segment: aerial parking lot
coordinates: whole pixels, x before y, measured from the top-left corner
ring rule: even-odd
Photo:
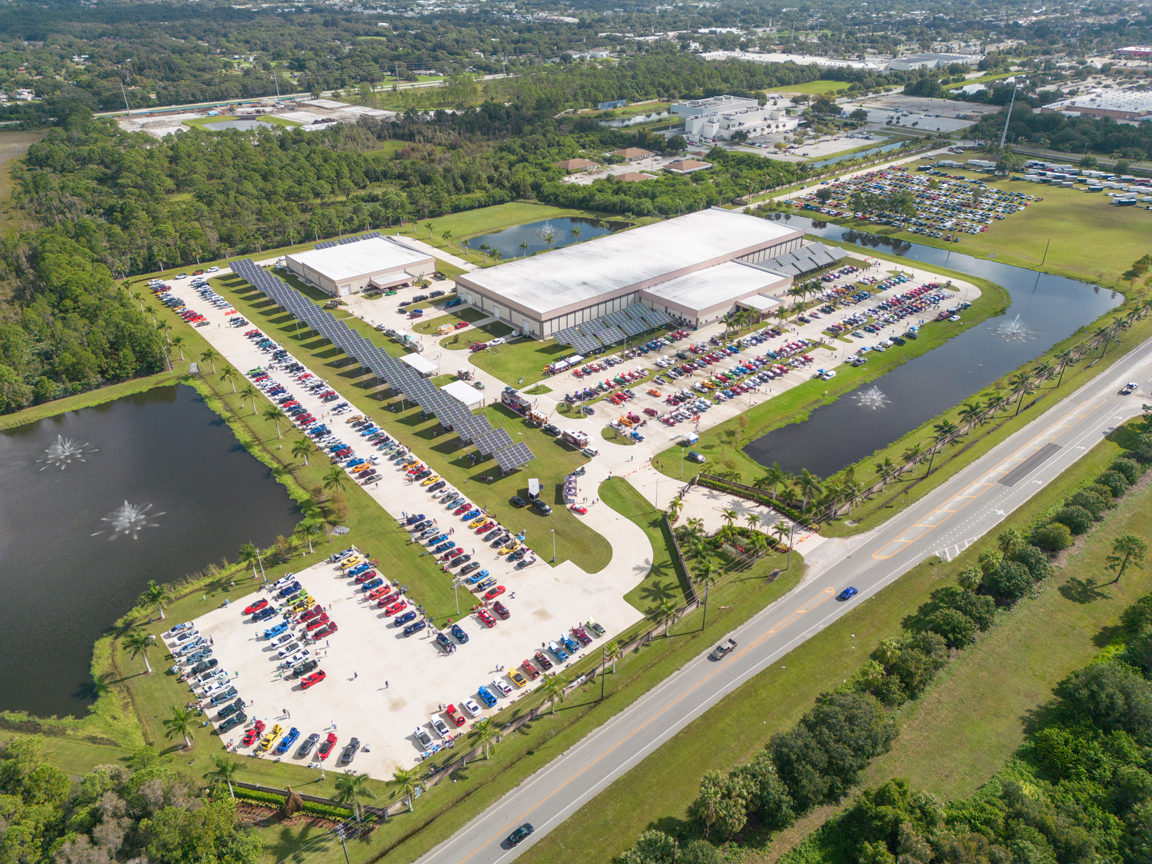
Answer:
[[[394,601],[380,609],[379,601],[403,590],[403,577],[364,560],[376,576],[357,585],[356,566],[342,570],[340,563],[322,562],[292,576],[302,589],[285,598],[279,596],[292,582],[273,588],[271,583],[243,600],[212,611],[191,623],[212,646],[228,681],[238,692],[249,721],[221,734],[225,747],[256,758],[276,758],[319,767],[316,745],[302,757],[299,745],[315,732],[322,743],[331,732],[338,736],[333,754],[324,760],[326,770],[352,770],[385,779],[399,767],[412,767],[429,750],[451,745],[451,740],[438,732],[435,720],[454,737],[467,732],[476,718],[495,717],[543,679],[529,680],[521,665],[527,660],[539,671],[538,651],[552,664],[553,673],[588,652],[598,652],[603,640],[588,623],[589,618],[611,634],[632,623],[637,614],[603,578],[584,576],[575,567],[537,568],[502,575],[497,581],[506,590],[489,602],[481,620],[482,594],[459,588],[462,617],[454,620],[468,639],[464,642],[445,624],[440,632],[430,624],[406,637],[404,629],[426,619],[410,604],[390,615]],[[262,721],[268,731],[278,723],[286,734],[297,728],[300,736],[281,757],[259,748],[259,736],[253,746],[240,746],[253,721]],[[338,630],[317,640],[306,629],[321,613],[301,622],[304,609],[286,615],[288,601],[310,596]],[[303,675],[293,675],[280,653],[295,644],[318,664]],[[274,615],[261,622],[243,611],[263,598]],[[363,747],[348,764],[340,762],[344,748],[355,737]],[[217,728],[224,702],[205,710]],[[301,681],[322,670],[324,677],[305,690]],[[263,634],[285,622],[289,627],[270,639]],[[564,661],[546,644],[555,642],[569,656]],[[463,722],[459,727],[446,710],[451,704]],[[496,707],[486,706],[481,686],[493,697]],[[575,653],[564,647],[564,637],[579,648]],[[475,718],[469,714],[466,699],[478,710]],[[494,601],[499,601],[508,617],[499,615]],[[365,592],[376,577],[386,581]],[[414,731],[419,727],[427,737],[421,742]],[[521,686],[509,673],[519,669]],[[585,646],[574,626],[587,635]],[[397,624],[409,612],[415,618]]]

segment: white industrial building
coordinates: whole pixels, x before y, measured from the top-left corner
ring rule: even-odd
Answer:
[[[920,69],[931,69],[942,68],[955,64],[970,66],[976,65],[983,57],[978,55],[932,53],[921,53],[895,58],[889,62],[888,69],[896,71],[904,71]]]
[[[1053,102],[1041,107],[1041,113],[1059,112],[1067,116],[1089,116],[1101,118],[1109,118],[1122,122],[1145,122],[1152,121],[1152,91],[1128,91],[1112,88],[1093,88],[1087,92],[1070,98]]]
[[[714,139],[728,140],[738,132],[745,132],[749,138],[790,132],[799,126],[799,119],[788,115],[785,109],[759,105],[756,99],[724,95],[703,99],[677,103],[671,105],[671,112],[684,120],[686,136],[691,140]]]
[[[435,271],[436,267],[433,257],[382,237],[375,237],[288,255],[285,259],[289,270],[302,279],[336,298],[362,292],[369,287],[385,289],[408,284]]]
[[[764,262],[802,247],[803,231],[768,220],[718,208],[710,209],[457,276],[458,297],[535,338],[545,339],[560,331],[639,304],[664,311],[688,326],[702,326],[737,308],[742,298],[785,294],[793,277],[768,269]]]
[[[720,50],[700,53],[697,56],[704,60],[726,60],[731,59],[768,64],[793,63],[800,65],[815,65],[827,68],[847,68],[883,71],[882,67],[870,61],[839,60],[831,58],[813,55],[747,52],[738,50]],[[849,86],[845,81],[845,87]]]

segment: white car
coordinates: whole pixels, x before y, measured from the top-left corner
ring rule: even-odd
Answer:
[[[444,721],[438,716],[434,715],[431,719],[430,722],[434,730],[442,738],[446,738],[450,735],[450,730]]]
[[[204,673],[199,676],[197,680],[198,686],[203,686],[218,679],[227,677],[227,673],[224,669],[218,668]]]
[[[208,697],[225,689],[230,683],[226,680],[219,680],[210,683],[203,688],[203,696]]]
[[[217,266],[212,266],[208,268],[207,267],[206,272],[208,273],[212,273],[219,272],[220,268]]]
[[[297,653],[287,657],[281,665],[287,668],[293,667],[302,663],[310,657],[310,652],[303,650]]]
[[[415,730],[414,735],[419,745],[427,749],[431,747],[433,742],[429,733],[422,727],[417,726]]]
[[[174,626],[170,630],[163,634],[164,639],[172,638],[179,633],[193,628],[192,622],[185,622]]]
[[[271,645],[274,647],[278,647],[291,642],[296,638],[291,632],[285,632],[271,641]]]
[[[488,344],[489,347],[501,345],[505,343],[505,339],[499,337],[490,341]]]
[[[302,647],[296,642],[294,641],[278,651],[278,655],[282,658],[287,658],[300,651]],[[295,638],[293,635],[291,638]]]
[[[294,574],[291,573],[271,584],[271,590],[276,590],[285,587],[295,579]]]
[[[597,456],[599,451],[595,447],[589,446],[580,451],[585,455],[589,457],[593,457]]]
[[[480,716],[482,708],[473,700],[469,698],[465,698],[460,703],[463,709],[473,718]]]
[[[501,679],[493,679],[492,685],[505,696],[510,696],[512,692],[512,688]]]

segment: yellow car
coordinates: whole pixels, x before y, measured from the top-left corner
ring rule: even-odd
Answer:
[[[428,486],[440,480],[440,476],[434,474],[422,481],[422,486]]]
[[[259,746],[260,752],[267,752],[284,731],[279,724],[275,724],[265,737],[261,741]]]
[[[509,554],[514,551],[520,546],[519,542],[514,540],[508,545],[504,547],[500,550],[498,554],[503,556]]]
[[[481,516],[472,521],[469,525],[468,528],[473,530],[481,526],[487,521],[489,517],[485,516]]]
[[[405,471],[408,471],[415,468],[421,464],[418,460],[413,460],[406,463],[402,466]]]
[[[364,562],[364,558],[357,556],[341,564],[340,567],[341,572],[345,572],[358,566]]]
[[[309,595],[302,598],[294,603],[294,608],[299,611],[303,611],[316,604],[316,600]]]
[[[444,325],[437,329],[437,335],[446,335],[452,332],[455,328],[451,325]]]
[[[514,665],[509,668],[508,676],[517,688],[524,688],[527,684],[527,680],[522,673],[520,673]]]
[[[371,466],[367,463],[363,463],[356,466],[352,469],[352,473],[360,473],[367,470]]]
[[[346,420],[346,423],[350,424],[357,421],[361,421],[365,418],[361,415],[356,415]]]

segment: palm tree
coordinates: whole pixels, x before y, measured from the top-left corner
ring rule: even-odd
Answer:
[[[716,580],[716,569],[710,560],[704,560],[696,566],[696,581],[699,583],[714,583]]]
[[[574,225],[570,230],[570,236],[576,238],[582,236],[582,231],[578,225]]]
[[[442,233],[442,241],[447,244],[450,240],[452,236],[453,232],[450,230],[444,230]]]
[[[343,804],[350,804],[357,818],[360,819],[361,811],[359,801],[360,796],[369,794],[368,790],[363,787],[369,779],[369,775],[361,773],[351,775],[346,774],[336,780],[335,787],[336,791],[335,800]]]
[[[895,471],[896,467],[895,465],[889,457],[885,457],[883,461],[876,463],[875,467],[877,472],[885,480]]]
[[[240,389],[240,394],[243,400],[250,401],[253,415],[256,415],[255,398],[259,392],[251,383],[245,383],[244,387]]]
[[[975,425],[978,419],[985,409],[978,402],[970,402],[964,404],[959,413],[959,418],[962,423],[968,423]]]
[[[263,413],[263,418],[267,421],[275,423],[278,439],[282,437],[279,427],[279,422],[287,418],[284,413],[277,405],[270,405]]]
[[[183,735],[185,742],[185,749],[190,748],[192,744],[190,737],[194,722],[191,711],[178,707],[173,707],[171,718],[163,721],[166,732],[166,738],[172,738],[178,735]]]
[[[220,378],[231,383],[233,393],[236,392],[235,380],[238,375],[237,371],[231,364],[227,364],[220,374]]]
[[[305,436],[296,440],[293,445],[291,453],[294,458],[302,458],[306,467],[308,464],[308,457],[315,449],[313,442]]]
[[[770,487],[773,495],[775,497],[779,484],[787,480],[788,474],[780,465],[777,461],[772,466],[766,469],[764,475],[752,484],[757,488],[761,488]]]
[[[306,538],[310,555],[313,551],[312,544],[312,535],[316,533],[322,525],[322,520],[313,516],[306,515],[296,526],[294,533]]]
[[[240,548],[238,552],[239,556],[241,562],[246,564],[250,562],[254,562],[258,557],[258,549],[251,543],[245,543]]]
[[[409,812],[412,812],[414,808],[414,799],[416,790],[421,787],[416,772],[410,769],[399,768],[395,770],[392,780],[397,786],[402,798],[407,801]]]
[[[239,763],[218,755],[214,759],[214,769],[203,776],[210,781],[210,788],[218,787],[220,783],[226,784],[232,798],[235,798],[233,782],[239,770]]]
[[[753,531],[757,530],[757,529],[761,521],[762,521],[760,515],[756,513],[752,513],[745,517],[749,527]]]
[[[564,686],[562,681],[555,674],[549,675],[545,674],[540,688],[544,699],[551,702],[551,714],[554,715],[557,701],[562,703],[565,698]]]
[[[498,732],[490,718],[485,718],[478,721],[473,724],[473,731],[477,733],[480,746],[484,749],[485,759],[490,759],[490,748],[495,742]]]
[[[434,228],[434,224],[431,222],[426,222],[423,227],[425,227],[429,232],[429,236],[431,240]]]
[[[668,599],[661,604],[658,611],[659,615],[664,620],[664,636],[667,636],[670,625],[675,619],[678,608],[677,602],[672,599]]]
[[[912,462],[922,453],[922,443],[916,443],[903,451],[901,458],[906,462]]]
[[[726,529],[730,534],[733,526],[738,517],[737,511],[733,509],[727,509],[722,512],[722,517],[726,524]]]
[[[165,615],[163,605],[170,600],[171,595],[167,587],[159,585],[153,580],[149,580],[146,591],[140,596],[140,601],[145,604],[155,606],[159,612],[161,621],[165,620]]]
[[[803,497],[803,502],[802,509],[806,510],[810,499],[817,497],[821,494],[821,485],[819,479],[809,473],[807,469],[802,469],[801,473],[798,479],[798,487]]]
[[[343,490],[347,482],[348,478],[344,470],[339,466],[334,465],[324,474],[323,488],[330,491],[339,490]]]
[[[781,547],[785,546],[788,540],[791,536],[791,528],[784,526],[782,522],[777,522],[771,527],[770,532]]]
[[[178,334],[177,336],[173,337],[169,340],[171,345],[176,348],[177,348],[180,354],[180,358],[183,362],[185,358],[182,350],[182,346],[186,341],[184,336]]]
[[[522,250],[522,256],[526,254],[530,248],[530,247],[527,241],[523,241],[519,244],[519,248]]]
[[[215,359],[219,359],[220,355],[213,348],[208,347],[201,353],[200,357],[201,361],[210,363],[214,375],[216,371],[214,363]]]
[[[958,430],[955,424],[948,420],[945,420],[933,425],[933,430],[935,431],[938,442],[954,435]]]
[[[670,522],[675,523],[679,517],[684,505],[683,499],[678,497],[672,499],[667,508],[667,514]]]
[[[997,547],[1004,556],[1008,556],[1026,545],[1026,539],[1022,532],[1015,528],[1009,528],[997,536]]]
[[[549,231],[544,234],[544,238],[548,245],[551,251],[556,235],[553,231]]]
[[[152,672],[147,656],[147,652],[153,645],[153,636],[141,630],[135,630],[129,634],[124,644],[125,650],[128,650],[133,658],[139,657],[143,657],[145,664],[145,675],[150,675]]]

